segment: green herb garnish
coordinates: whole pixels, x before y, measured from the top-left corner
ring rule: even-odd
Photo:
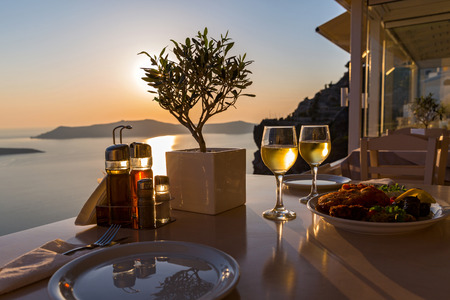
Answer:
[[[395,185],[382,185],[378,187],[378,189],[386,193],[388,192],[401,191],[405,191],[407,190],[405,186],[404,185],[400,185],[397,183],[393,184]]]
[[[405,210],[396,206],[388,206],[384,207],[378,206],[374,206],[369,209],[368,217],[370,218],[367,220],[374,222],[404,222],[409,220],[410,219],[406,216],[408,215]]]

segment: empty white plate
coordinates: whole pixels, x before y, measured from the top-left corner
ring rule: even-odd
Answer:
[[[228,294],[238,282],[239,276],[239,267],[236,261],[229,255],[217,249],[207,246],[193,243],[170,241],[155,241],[153,242],[140,242],[116,246],[92,252],[78,258],[60,268],[51,278],[48,285],[48,292],[51,299],[174,299],[185,298],[194,299],[214,299],[221,298]]]
[[[348,183],[352,180],[348,178],[336,175],[322,174],[317,174],[317,188],[322,190],[325,189],[339,189],[344,183]],[[308,174],[295,174],[289,175],[284,176],[284,184],[290,187],[304,189],[311,189],[312,179],[312,175]]]

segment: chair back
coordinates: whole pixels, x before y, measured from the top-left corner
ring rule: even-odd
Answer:
[[[450,140],[450,131],[446,129],[442,128],[416,128],[409,127],[393,130],[388,130],[387,133],[388,135],[395,134],[407,134],[420,135],[430,137],[434,137],[438,138],[438,142],[437,147],[438,151],[437,158],[437,176],[436,180],[437,184],[441,185],[445,184],[447,161],[448,161]]]
[[[435,179],[435,174],[437,174],[437,170],[438,138],[423,136],[412,134],[393,134],[382,137],[366,138],[361,139],[360,157],[361,179],[366,180],[372,178],[388,177],[393,178],[402,178],[409,181],[416,180],[426,184],[433,184],[438,182]],[[379,154],[384,151],[388,152],[405,151],[422,151],[425,156],[425,162],[422,166],[409,163],[403,164],[380,164]]]
[[[393,130],[387,130],[387,135],[396,134],[412,134],[428,136],[435,137],[439,137],[443,135],[449,135],[449,131],[447,129],[443,128],[422,128],[404,127],[406,128],[402,128]]]
[[[411,130],[415,129],[416,128],[408,127],[403,127],[405,128],[393,129],[395,130],[389,129],[386,131],[387,135],[396,134],[411,134]]]

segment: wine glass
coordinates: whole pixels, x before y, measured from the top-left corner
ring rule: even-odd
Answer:
[[[317,175],[319,166],[329,155],[331,147],[330,135],[328,125],[303,125],[301,128],[299,142],[299,151],[302,158],[311,166],[312,180],[311,191],[308,196],[300,198],[300,203],[306,203],[310,199],[318,195],[317,188]]]
[[[287,210],[284,206],[282,199],[283,178],[285,174],[294,164],[298,156],[297,141],[295,127],[293,126],[265,126],[264,129],[261,146],[261,156],[264,163],[273,173],[276,177],[277,189],[277,201],[274,208],[263,213],[264,217],[273,220],[285,221],[293,219],[297,216],[295,212]]]

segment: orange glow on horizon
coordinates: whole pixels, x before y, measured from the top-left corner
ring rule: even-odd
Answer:
[[[165,153],[168,151],[172,151],[175,144],[175,136],[169,135],[171,136],[162,136],[146,139],[144,142],[150,145],[152,148],[153,165],[152,168],[154,175],[166,175],[166,166]]]

